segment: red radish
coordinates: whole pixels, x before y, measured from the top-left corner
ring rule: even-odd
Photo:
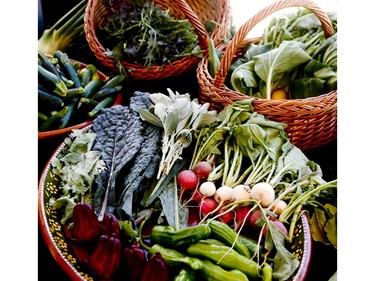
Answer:
[[[217,216],[218,220],[219,220],[224,223],[228,224],[232,222],[234,219],[234,211],[230,211],[228,212],[226,211],[221,208],[215,213]]]
[[[225,204],[226,204],[231,201],[231,196],[232,188],[228,186],[220,186],[216,191],[214,196],[214,200],[218,203],[217,207],[209,213],[205,215],[203,219],[201,220],[203,221],[209,216],[213,214],[218,210]]]
[[[250,204],[251,195],[251,191],[248,185],[238,185],[231,189],[230,196],[230,200],[227,201],[233,202],[232,206],[226,210],[226,211],[221,214],[216,215],[213,219],[217,219],[220,215],[224,215],[227,212],[231,212],[240,206],[245,206]],[[215,197],[218,197],[218,192],[216,192]],[[228,194],[229,196],[229,192],[228,190]]]
[[[198,190],[194,190],[192,194],[190,200],[198,204],[201,200],[202,200],[203,196]]]
[[[260,209],[256,209],[251,215],[250,220],[250,224],[252,227],[254,229],[259,231],[262,227],[264,223],[264,219],[262,217],[262,211]]]
[[[277,220],[273,220],[275,221],[271,221],[271,223],[274,223],[278,229],[282,231],[285,235],[286,236],[288,236],[288,231],[284,224],[281,222]],[[267,227],[266,225],[263,229],[263,235],[266,236],[267,232]]]
[[[206,180],[213,169],[211,164],[207,161],[200,161],[193,167],[193,171],[195,172],[198,177],[198,178]]]
[[[190,190],[195,188],[198,183],[198,178],[196,174],[191,170],[182,170],[177,176],[177,184],[182,188],[180,189]]]
[[[177,176],[177,183],[180,188],[181,188],[179,201],[181,201],[181,199],[183,195],[186,190],[191,190],[197,187],[197,186],[199,182],[198,176],[191,170],[182,170]]]
[[[214,213],[214,211],[217,207],[218,205],[216,201],[214,199],[210,198],[203,198],[199,204],[198,206],[199,208],[199,213],[204,217],[205,217],[213,213]]]
[[[253,212],[250,207],[246,206],[244,206],[236,209],[235,214],[235,221],[237,226],[244,224],[246,227],[246,225],[250,225],[250,218]]]

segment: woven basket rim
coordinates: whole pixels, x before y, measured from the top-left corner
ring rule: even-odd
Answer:
[[[163,65],[153,65],[149,67],[128,61],[121,61],[120,63],[124,68],[129,70],[129,75],[139,79],[159,79],[177,75],[197,66],[202,56],[206,55],[208,48],[208,40],[211,38],[207,32],[203,24],[199,19],[197,14],[192,9],[185,0],[175,0],[173,2],[184,16],[189,20],[193,27],[198,38],[199,44],[202,54],[199,56],[191,54],[172,61]],[[91,50],[98,59],[106,66],[113,69],[118,69],[117,62],[105,54],[106,50],[97,36],[97,25],[94,10],[102,3],[101,0],[88,0],[88,4],[86,10],[84,18],[84,31]],[[228,1],[219,0],[221,4],[219,8],[221,13],[219,18],[224,22],[229,22],[231,10]],[[215,29],[217,37],[222,34]],[[229,25],[225,28],[229,29]]]
[[[277,99],[254,98],[252,104],[255,111],[266,116],[272,120],[287,124],[286,131],[292,143],[303,150],[312,149],[327,143],[337,138],[337,89],[317,96],[299,99]],[[256,38],[246,39],[248,33],[260,20],[278,10],[291,7],[301,7],[309,8],[314,14],[318,14],[318,18],[322,23],[327,38],[334,34],[334,29],[326,13],[319,8],[314,2],[307,0],[280,0],[262,9],[256,14],[243,24],[228,43],[216,47],[224,54],[220,59],[220,65],[213,79],[209,71],[209,54],[205,55],[199,63],[196,71],[199,87],[198,100],[202,103],[209,103],[211,109],[220,111],[227,105],[231,104],[236,101],[247,99],[252,97],[228,88],[225,84],[225,78],[233,59],[241,57],[243,53],[241,48],[248,43],[258,43],[261,38]]]

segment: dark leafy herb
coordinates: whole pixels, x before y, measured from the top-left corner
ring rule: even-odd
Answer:
[[[169,11],[164,9],[159,5],[147,0],[140,1],[123,1],[120,7],[116,7],[110,6],[113,13],[110,17],[100,33],[103,38],[106,47],[110,50],[107,54],[116,60],[129,62],[142,65],[149,67],[155,65],[164,65],[182,57],[194,53],[198,46],[198,38],[191,23],[186,19],[178,19],[171,15]]]
[[[94,202],[95,210],[100,210],[99,220],[105,212],[113,213],[119,205],[119,201],[122,196],[123,199],[124,186],[123,181],[125,176],[132,178],[130,174],[135,171],[139,174],[141,172],[136,169],[130,169],[134,164],[134,160],[137,155],[142,149],[146,141],[152,140],[153,151],[149,152],[148,162],[158,162],[158,159],[150,159],[151,154],[155,157],[156,143],[160,138],[158,134],[154,135],[155,139],[148,137],[146,138],[144,134],[145,129],[144,124],[139,115],[138,108],[146,109],[151,105],[149,93],[135,92],[130,101],[129,107],[120,105],[104,110],[93,122],[93,130],[98,134],[92,150],[100,151],[102,158],[106,164],[107,170],[96,177],[97,189],[94,195]],[[151,178],[152,171],[151,170],[144,174],[145,178]],[[127,187],[131,181],[125,181],[125,187]],[[133,191],[138,188],[134,186],[130,189]],[[148,166],[149,170],[156,164]]]

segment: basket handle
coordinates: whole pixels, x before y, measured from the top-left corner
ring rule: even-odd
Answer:
[[[199,43],[199,45],[202,51],[204,51],[208,49],[208,35],[206,30],[202,23],[196,14],[186,2],[185,0],[175,0],[175,3],[187,18],[193,26],[198,37]]]
[[[222,87],[234,56],[236,54],[237,50],[240,45],[245,39],[247,35],[255,25],[268,16],[275,12],[284,8],[297,7],[303,7],[308,9],[317,16],[321,23],[326,37],[327,38],[334,34],[334,29],[330,20],[325,12],[312,1],[308,0],[279,0],[261,10],[242,25],[235,34],[226,49],[221,60],[213,81],[214,85],[217,87]]]

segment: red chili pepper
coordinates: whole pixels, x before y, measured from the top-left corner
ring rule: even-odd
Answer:
[[[140,281],[144,272],[147,262],[147,252],[143,249],[140,247],[138,243],[136,243],[132,245],[132,246],[124,248],[123,253],[124,261],[127,267],[130,271],[132,276],[131,280],[136,281]]]
[[[168,270],[167,266],[160,253],[157,252],[151,256],[147,264],[143,275],[141,281],[167,281],[168,279]]]
[[[94,251],[94,253],[90,256],[88,264],[89,268],[95,276],[99,277],[110,278],[116,271],[119,267],[121,259],[122,245],[120,240],[115,237],[109,237],[105,235],[102,235],[99,242],[98,247]]]
[[[73,209],[73,217],[72,217],[74,225],[73,228],[73,234],[72,239],[76,241],[94,241],[99,239],[102,234],[104,234],[104,229],[100,222],[99,222],[97,217],[94,211],[91,206],[92,205],[81,203],[77,203]]]

